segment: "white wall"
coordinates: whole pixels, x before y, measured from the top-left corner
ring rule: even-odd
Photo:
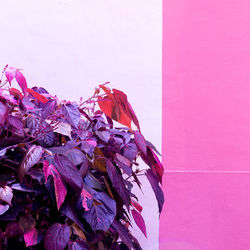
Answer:
[[[1,33],[0,46],[1,50],[0,63],[1,68],[6,64],[22,68],[30,86],[41,85],[60,98],[71,99],[78,99],[82,96],[86,98],[92,94],[95,86],[110,80],[112,87],[123,90],[128,96],[141,124],[142,131],[146,138],[152,142],[161,149],[161,54],[162,48],[161,44],[162,34],[162,0],[128,0],[124,1],[112,0],[63,0],[59,1],[47,0],[0,0],[0,29]],[[158,224],[157,205],[150,188],[147,184],[144,188],[144,195],[140,202],[144,205],[144,216],[146,221],[148,233],[148,241],[139,231],[137,234],[144,250],[153,250],[158,249]]]

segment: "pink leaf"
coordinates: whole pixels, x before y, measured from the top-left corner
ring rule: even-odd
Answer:
[[[135,210],[131,210],[132,214],[133,217],[137,225],[145,236],[147,238],[146,226],[143,218],[140,213]]]
[[[36,228],[32,228],[31,230],[27,231],[24,235],[24,239],[26,247],[30,247],[31,246],[36,245],[41,242],[42,238],[42,237],[39,233]]]
[[[49,165],[48,161],[44,161],[43,164],[43,169],[45,177],[45,183],[46,183],[49,176],[52,175],[54,181],[54,185],[56,198],[58,210],[59,210],[64,201],[67,194],[67,190],[65,185],[58,171],[57,170],[53,164]]]
[[[16,68],[12,67],[8,67],[5,72],[5,75],[10,85],[11,85],[12,80],[13,80],[16,75]]]
[[[25,78],[22,73],[18,70],[16,70],[16,74],[15,77],[17,82],[21,88],[25,96],[26,96],[27,90],[27,83]]]
[[[92,195],[89,193],[83,188],[81,193],[82,201],[82,205],[85,210],[85,211],[89,211],[89,209],[87,205],[87,198],[90,199],[92,198]]]

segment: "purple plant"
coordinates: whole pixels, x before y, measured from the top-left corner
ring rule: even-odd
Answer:
[[[141,249],[137,239],[129,232],[131,216],[146,237],[147,236],[145,223],[141,214],[142,208],[132,190],[134,184],[141,186],[139,176],[146,175],[152,187],[157,199],[160,213],[164,202],[164,197],[160,185],[162,181],[163,167],[157,156],[158,152],[150,142],[146,141],[141,133],[138,120],[124,93],[116,89],[110,90],[105,83],[96,89],[94,95],[86,101],[81,100],[79,104],[67,101],[61,101],[47,92],[44,88],[38,87],[28,88],[25,78],[20,70],[16,68],[5,66],[0,83],[0,249],[67,249],[71,250],[86,249]],[[137,161],[138,156],[150,167],[146,170],[140,170]],[[10,86],[14,78],[23,92]],[[114,124],[113,120],[121,124],[126,127],[118,127]],[[132,121],[138,130],[133,130],[131,126]]]

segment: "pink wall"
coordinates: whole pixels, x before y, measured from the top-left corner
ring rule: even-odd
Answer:
[[[163,27],[163,143],[164,161],[166,170],[164,187],[165,191],[166,201],[160,224],[160,249],[181,250],[241,250],[250,249],[250,117],[250,19],[249,14],[250,4],[249,0],[209,0],[205,1],[193,0],[164,0],[163,7],[164,20]]]

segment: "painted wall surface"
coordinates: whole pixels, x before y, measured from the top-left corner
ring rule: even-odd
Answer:
[[[120,89],[126,93],[141,123],[142,131],[146,138],[152,142],[161,149],[161,98],[162,92],[161,88],[162,28],[162,1],[128,0],[124,1],[110,0],[103,1],[99,0],[60,0],[55,1],[47,0],[11,0],[0,2],[0,27],[1,33],[0,46],[1,50],[0,63],[1,68],[6,64],[22,68],[30,86],[35,84],[42,85],[60,98],[74,100],[82,97],[87,98],[91,95],[98,84],[110,81],[112,87]],[[149,185],[144,185],[144,196],[138,191],[141,203],[144,207],[144,215],[148,230],[148,240],[141,234],[136,226],[134,227],[136,231],[143,248],[147,250],[158,249],[158,243],[159,227],[156,201]]]
[[[160,249],[181,250],[237,250],[250,249],[250,188],[250,69],[250,19],[249,14],[250,2],[246,0],[239,1],[235,0],[199,1],[195,0],[163,0],[164,17],[163,38],[163,103],[164,107],[163,116],[164,125],[163,134],[163,140],[164,162],[166,167],[165,182],[164,186],[166,201],[160,224]]]

